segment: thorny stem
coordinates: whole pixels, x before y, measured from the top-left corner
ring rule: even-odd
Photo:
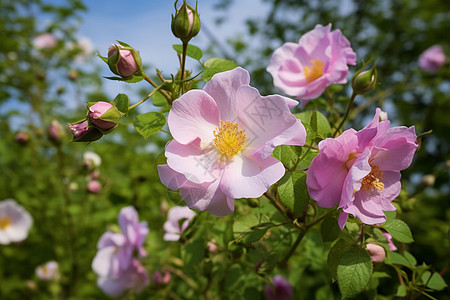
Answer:
[[[161,85],[157,87],[151,92],[143,99],[137,103],[129,107],[128,110],[130,110],[134,108],[143,103],[150,98],[158,91],[164,86],[162,85]]]
[[[353,103],[354,100],[357,95],[354,91],[352,94],[346,110],[345,114],[335,131],[333,135],[333,137],[336,137],[339,131],[345,122],[349,114],[352,107]]]
[[[154,88],[156,88],[158,87],[155,82],[148,77],[148,75],[147,75],[143,72],[142,74],[145,80],[151,84]],[[172,98],[165,91],[161,90],[162,91],[159,91],[166,99],[169,105],[170,104],[172,103]]]

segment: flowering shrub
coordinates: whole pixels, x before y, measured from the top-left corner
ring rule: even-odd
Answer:
[[[0,117],[0,193],[5,201],[0,202],[0,298],[11,299],[333,299],[448,298],[448,210],[449,172],[448,110],[446,44],[419,54],[425,45],[423,33],[413,37],[402,14],[391,12],[396,22],[367,23],[361,2],[356,4],[358,18],[348,14],[342,21],[327,16],[325,4],[318,20],[311,8],[294,27],[288,25],[290,15],[277,10],[301,4],[276,0],[266,24],[247,23],[254,32],[279,34],[256,52],[252,41],[234,41],[236,61],[219,57],[205,58],[201,49],[193,45],[204,21],[201,8],[182,1],[175,1],[171,29],[180,42],[172,47],[180,68],[171,72],[150,68],[136,48],[122,41],[103,49],[107,57],[98,56],[114,76],[105,78],[122,84],[139,82],[139,93],[119,94],[112,98],[95,85],[97,76],[78,66],[84,45],[74,46],[74,29],[53,23],[46,28],[33,28],[35,22],[27,22],[26,31],[19,26],[5,26],[6,36],[27,35],[27,39],[7,40],[0,53],[1,65],[7,67],[0,79],[0,97],[16,97],[31,109],[8,113],[6,120]],[[32,8],[59,15],[57,20],[69,18],[81,9],[79,1],[69,1],[66,8],[56,9],[42,1],[32,0]],[[64,101],[66,88],[89,100],[72,110]],[[6,6],[0,13],[6,21],[25,12],[26,8],[12,9]],[[37,32],[55,32],[52,44],[35,38]],[[384,35],[371,38],[380,23],[394,28]],[[10,128],[8,117],[23,117],[25,126]],[[66,129],[57,122],[70,116],[75,115]],[[299,1],[307,8],[316,2]],[[68,132],[73,138],[71,142],[64,140]],[[282,15],[284,22],[272,23]],[[421,24],[416,17],[412,27]],[[355,21],[349,26],[345,18]]]

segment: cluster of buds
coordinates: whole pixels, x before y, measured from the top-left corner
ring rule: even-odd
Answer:
[[[103,101],[96,102],[87,102],[87,114],[86,119],[69,125],[68,128],[73,133],[73,142],[91,142],[100,139],[103,135],[111,132],[117,125],[123,114],[111,103]]]
[[[199,33],[201,25],[199,16],[196,5],[195,10],[185,2],[187,0],[183,0],[183,4],[177,9],[177,0],[175,3],[175,7],[176,11],[175,15],[176,16],[172,15],[172,19],[171,28],[172,32],[176,37],[181,39],[183,43],[187,43],[194,37]]]

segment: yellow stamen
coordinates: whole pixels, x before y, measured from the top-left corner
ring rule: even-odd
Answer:
[[[310,61],[312,65],[311,67],[308,66],[304,67],[304,72],[305,78],[308,83],[313,81],[317,79],[323,75],[323,73],[324,63],[318,58],[315,60],[310,60]]]
[[[219,151],[222,156],[222,159],[230,160],[244,148],[244,144],[247,139],[245,131],[238,129],[238,123],[231,123],[231,121],[220,121],[220,127],[216,128],[213,133],[215,137],[213,141],[216,147]]]
[[[0,229],[3,230],[10,226],[12,222],[11,223],[11,219],[7,217],[2,217],[4,218],[0,218]]]
[[[362,179],[361,188],[362,189],[366,191],[373,189],[375,189],[381,191],[384,189],[384,183],[380,181],[383,177],[383,171],[380,170],[378,166],[373,166],[371,165],[372,168],[370,173]]]

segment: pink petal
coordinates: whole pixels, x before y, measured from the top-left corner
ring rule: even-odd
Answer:
[[[348,217],[348,213],[343,212],[341,213],[340,214],[338,218],[338,224],[341,229],[343,229],[347,221]]]
[[[362,179],[370,173],[372,168],[369,163],[369,158],[370,154],[367,148],[355,161],[350,169],[349,168],[348,174],[344,182],[341,200],[338,207],[339,208],[345,207],[348,204],[353,200],[354,191],[360,191]]]
[[[234,121],[236,118],[236,108],[235,106],[237,101],[236,92],[239,87],[243,85],[249,85],[250,81],[249,73],[245,69],[238,67],[229,71],[222,72],[214,75],[208,83],[204,86],[203,90],[210,95],[215,102],[220,112],[220,119],[226,121],[224,120]]]
[[[187,144],[198,138],[201,140],[202,144],[206,145],[214,139],[213,130],[219,126],[220,115],[218,106],[211,96],[204,91],[200,90],[191,90],[174,101],[168,117],[168,123],[170,131],[175,140],[182,144]]]
[[[263,193],[267,191],[270,186],[280,179],[284,175],[285,171],[283,164],[271,156],[261,162],[242,156],[236,156],[233,162],[229,164],[225,170],[220,183],[220,189],[231,198],[255,198],[260,197]]]
[[[178,190],[187,180],[185,176],[184,175],[173,170],[166,164],[164,165],[158,165],[157,168],[160,179],[163,184],[167,187],[172,190]]]

